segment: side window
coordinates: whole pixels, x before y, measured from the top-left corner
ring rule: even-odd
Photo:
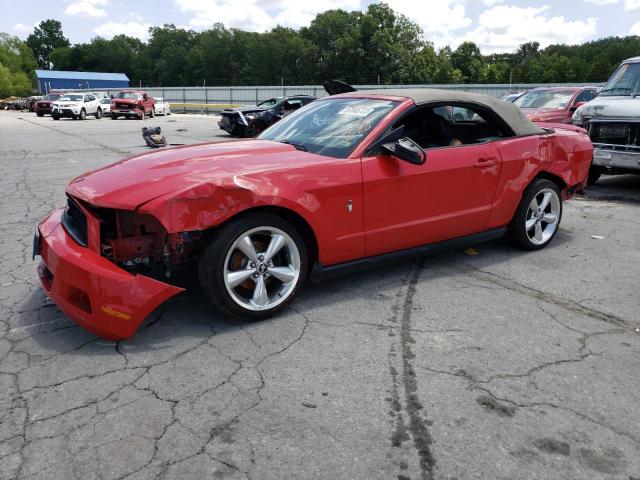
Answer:
[[[424,149],[461,146],[484,143],[513,135],[494,113],[471,107],[451,105],[434,107],[427,107],[419,109],[397,123],[394,128],[404,124],[404,135],[410,138]]]
[[[575,98],[574,105],[580,102],[587,102],[591,100],[595,97],[595,91],[591,90],[586,90],[582,92]]]

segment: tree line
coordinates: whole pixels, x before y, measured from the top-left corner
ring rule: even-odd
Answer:
[[[331,10],[318,14],[309,25],[296,30],[279,26],[267,32],[250,32],[216,23],[209,29],[197,32],[168,24],[150,28],[148,41],[120,34],[109,40],[99,36],[86,43],[71,44],[64,35],[60,21],[44,20],[24,42],[3,33],[0,37],[0,95],[25,93],[33,84],[33,68],[78,71],[124,72],[134,85],[159,86],[317,84],[331,77],[355,84],[502,83],[604,82],[621,60],[640,54],[640,36],[611,37],[576,45],[552,45],[542,49],[537,42],[524,43],[513,53],[483,55],[475,42],[464,42],[454,49],[447,47],[436,49],[416,23],[382,3],[369,5],[366,11]]]

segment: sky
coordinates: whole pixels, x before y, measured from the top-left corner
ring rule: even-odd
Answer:
[[[484,54],[515,51],[520,44],[529,41],[538,41],[543,47],[553,43],[575,44],[608,36],[640,35],[640,0],[385,0],[395,11],[402,13],[421,26],[425,39],[431,41],[438,48],[448,45],[454,48],[465,40],[475,41]],[[0,30],[24,39],[42,19],[53,18],[61,21],[65,35],[74,43],[85,42],[96,36],[109,38],[120,33],[147,39],[149,27],[169,23],[196,30],[207,29],[217,22],[251,31],[265,31],[277,25],[298,28],[309,24],[316,14],[329,9],[364,10],[373,0],[107,0],[0,0]]]

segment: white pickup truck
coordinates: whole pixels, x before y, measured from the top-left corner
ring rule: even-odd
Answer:
[[[589,175],[589,184],[594,184],[602,174],[640,173],[640,56],[624,60],[613,74],[596,98],[577,109],[574,113],[572,120],[575,125],[581,126],[587,130],[594,146],[593,160]]]
[[[63,117],[84,120],[89,115],[94,115],[96,119],[102,118],[102,111],[99,100],[94,94],[78,93],[68,93],[60,96],[51,106],[51,115],[54,120],[58,120]]]

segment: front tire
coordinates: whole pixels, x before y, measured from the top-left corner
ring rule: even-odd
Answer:
[[[110,114],[110,118],[113,120],[117,120],[118,119],[118,115],[114,114]]]
[[[226,315],[243,320],[257,320],[269,317],[284,309],[295,296],[303,283],[307,273],[307,250],[303,238],[292,224],[275,215],[266,213],[258,213],[244,215],[232,220],[216,232],[215,236],[205,249],[200,259],[198,268],[201,286],[214,306]]]
[[[508,236],[515,245],[525,250],[538,250],[547,246],[556,235],[562,216],[562,203],[560,190],[554,182],[546,179],[535,179],[525,190],[521,201],[509,226]]]
[[[102,117],[102,110],[99,108],[98,108],[95,114],[95,118],[97,119],[101,119]]]
[[[53,114],[51,115],[53,120],[57,120],[56,121],[60,119],[61,118],[57,115],[53,115]]]
[[[265,125],[261,122],[257,120],[253,120],[246,128],[246,136],[250,138],[254,138],[258,136],[261,132],[265,130]]]
[[[81,120],[85,120],[86,118],[86,110],[83,108],[82,108],[78,117]]]

